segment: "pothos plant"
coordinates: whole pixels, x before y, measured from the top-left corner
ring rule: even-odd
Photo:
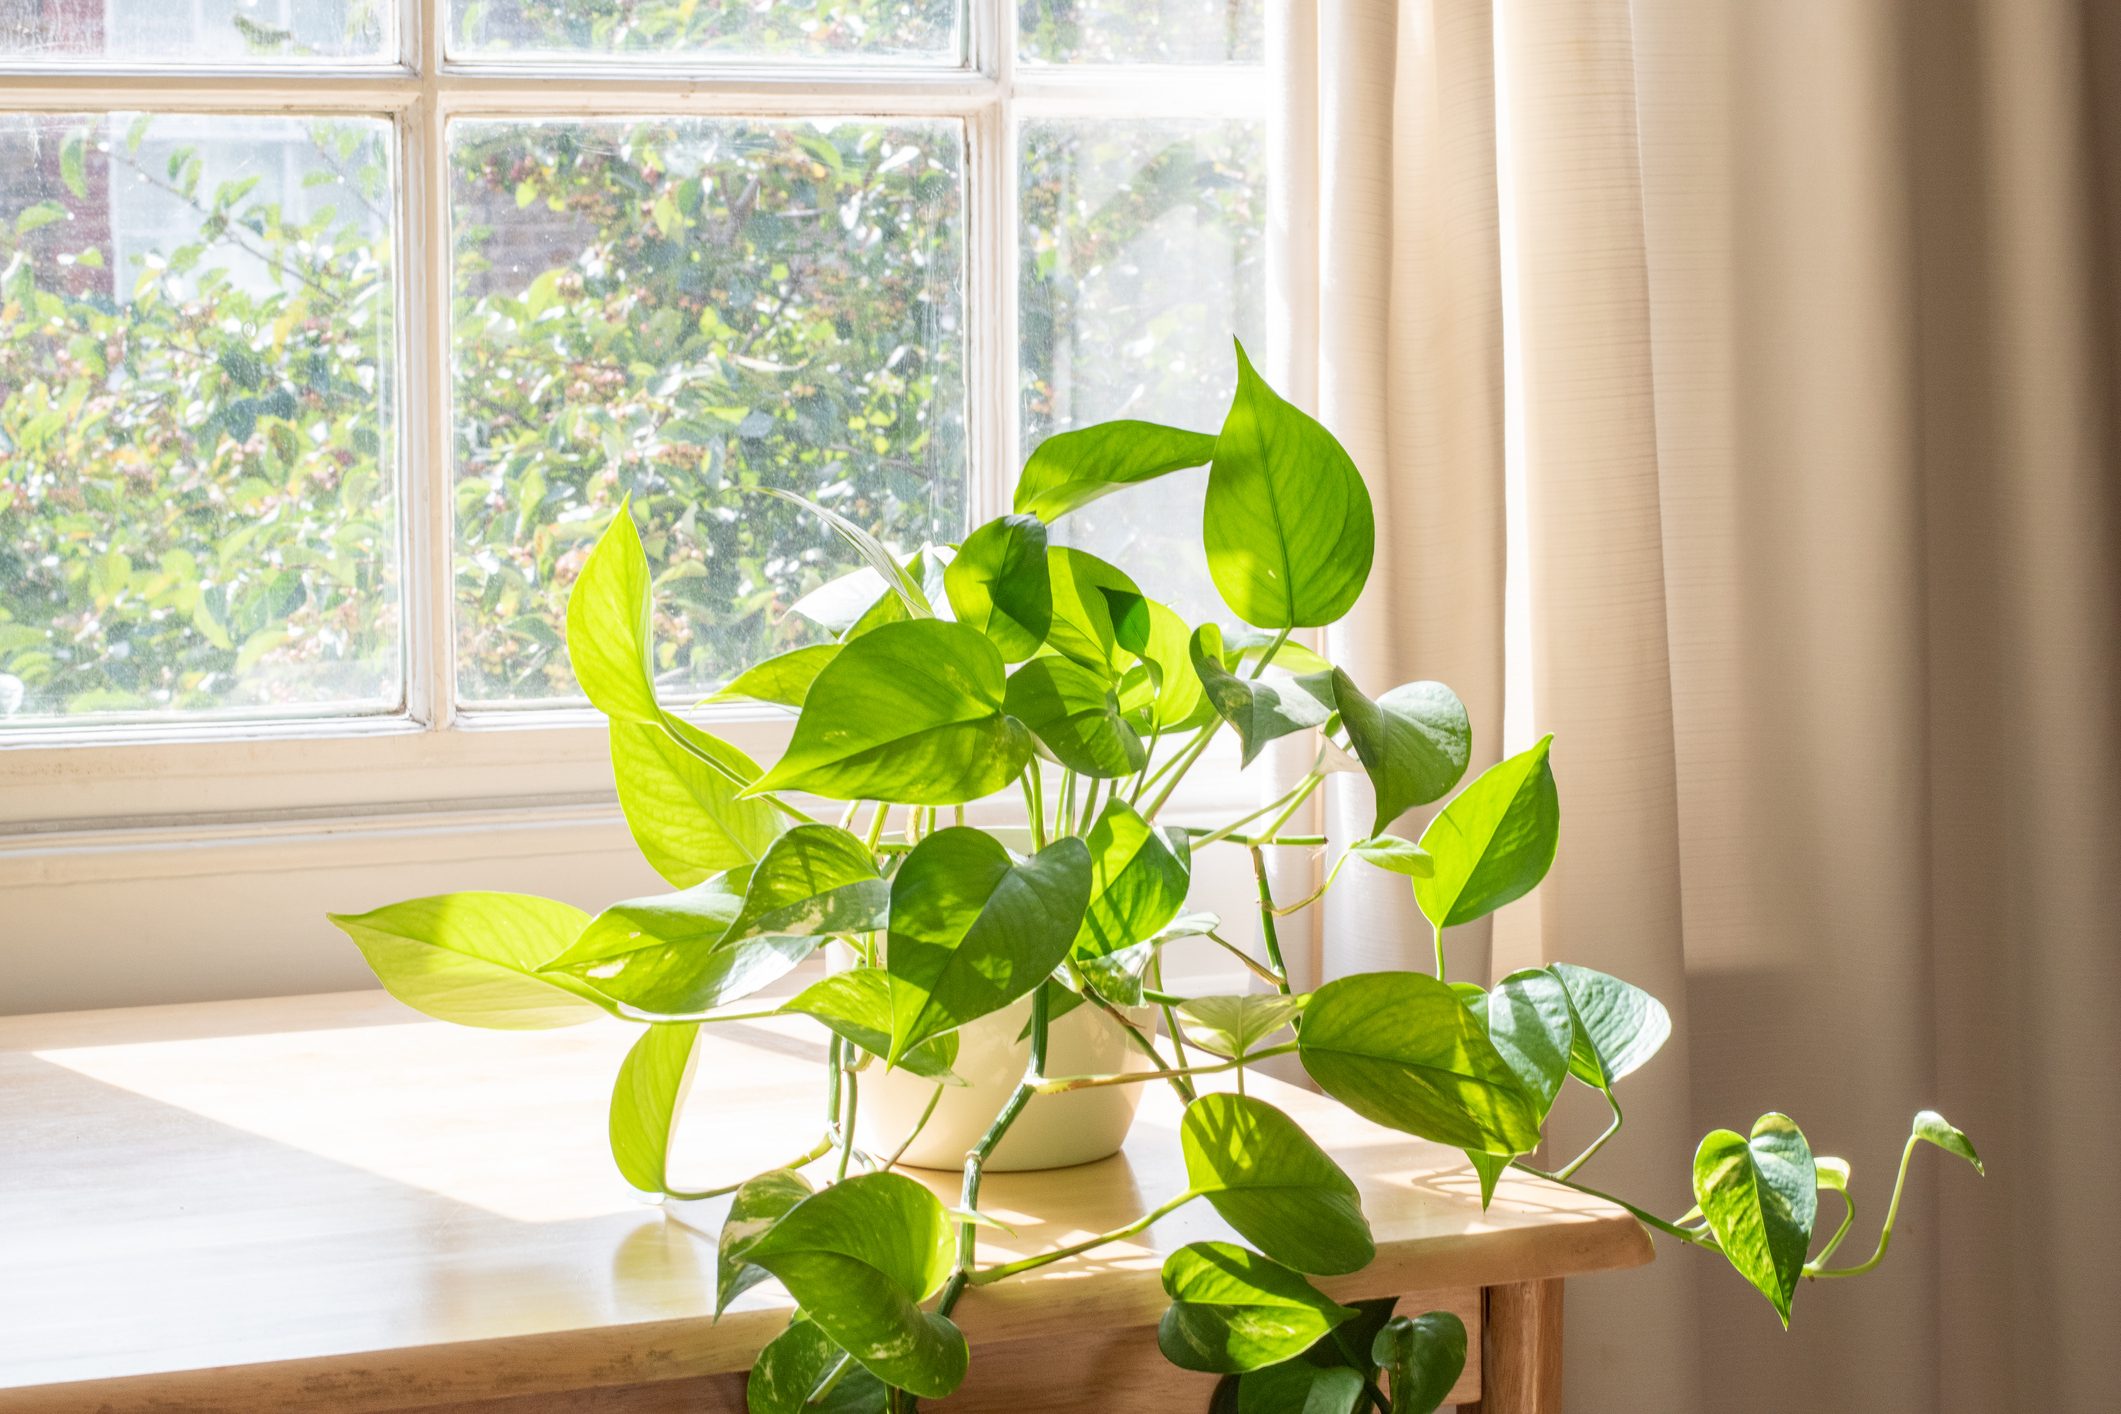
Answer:
[[[488,1027],[551,1027],[605,1012],[642,1025],[612,1095],[609,1138],[619,1170],[636,1188],[681,1199],[734,1194],[718,1252],[716,1310],[769,1276],[785,1285],[799,1312],[760,1355],[748,1388],[755,1414],[907,1408],[958,1386],[970,1352],[951,1315],[964,1292],[1130,1236],[1183,1203],[1207,1202],[1244,1241],[1191,1243],[1168,1258],[1159,1346],[1176,1365],[1235,1377],[1221,1397],[1241,1410],[1434,1410],[1460,1373],[1467,1337],[1454,1316],[1331,1301],[1308,1278],[1359,1271],[1375,1252],[1355,1184],[1289,1116],[1260,1098],[1195,1082],[1292,1054],[1319,1089],[1372,1122],[1466,1151],[1486,1201],[1509,1166],[1582,1189],[1578,1173],[1623,1122],[1615,1087],[1656,1053],[1670,1030],[1664,1007],[1629,982],[1569,963],[1514,972],[1491,987],[1446,979],[1448,934],[1533,890],[1556,854],[1559,806],[1548,738],[1459,785],[1474,749],[1465,708],[1444,684],[1415,681],[1374,695],[1295,637],[1343,617],[1370,576],[1375,528],[1363,477],[1330,432],[1269,389],[1239,350],[1237,390],[1215,435],[1123,420],[1049,437],[1027,462],[1011,514],[905,558],[835,512],[812,506],[865,563],[795,606],[835,635],[754,666],[719,695],[793,709],[788,749],[769,769],[663,706],[650,636],[652,574],[630,511],[620,509],[571,592],[566,639],[580,687],[607,718],[618,797],[635,841],[676,892],[614,904],[595,917],[542,897],[462,892],[335,918],[395,995],[441,1019]],[[1186,1189],[1124,1229],[1013,1261],[979,1260],[981,1168],[1034,1096],[1096,1085],[1168,1083],[1181,1099]],[[1670,1221],[1627,1205],[1657,1233],[1718,1252],[1787,1319],[1800,1281],[1868,1272],[1887,1253],[1911,1154],[1925,1141],[1980,1165],[1965,1135],[1930,1111],[1916,1116],[1874,1254],[1850,1267],[1829,1265],[1855,1217],[1845,1162],[1816,1155],[1796,1122],[1778,1112],[1704,1138],[1693,1160],[1694,1209]],[[829,1036],[820,1138],[781,1167],[709,1194],[672,1187],[664,1166],[681,1089],[701,1026],[781,1014],[812,1018]],[[854,1121],[864,1069],[881,1064],[950,1083],[961,1027],[1029,997],[1028,1068],[965,1161],[958,1209],[856,1143]],[[1048,525],[1100,496],[1207,464],[1204,540],[1214,583],[1237,625],[1189,625],[1111,562],[1050,541]],[[1434,971],[1376,971],[1293,992],[1276,921],[1319,900],[1349,866],[1405,876],[1433,934]],[[1226,728],[1250,766],[1270,741],[1302,734],[1317,745],[1312,768],[1269,806],[1215,828],[1157,824],[1173,794]],[[1376,802],[1367,837],[1344,847],[1308,898],[1277,901],[1266,864],[1271,851],[1332,848],[1290,824],[1332,771],[1366,775]],[[1259,957],[1185,906],[1197,851],[1244,850],[1257,878]],[[1147,1057],[1146,1069],[1082,1077],[1047,1074],[1049,1027],[1065,1010],[1091,1006]],[[1160,949],[1189,934],[1229,947],[1270,991],[1182,996],[1161,986]],[[1550,1109],[1572,1078],[1606,1099],[1612,1123],[1586,1150],[1549,1171],[1532,1166]],[[853,960],[781,1003],[738,1007],[830,941]],[[1009,831],[967,825],[966,805],[998,794],[1022,803]],[[1450,796],[1416,840],[1390,832],[1404,813]],[[1821,1190],[1840,1201],[1839,1226],[1815,1243]],[[834,821],[811,815],[818,799],[844,803]]]

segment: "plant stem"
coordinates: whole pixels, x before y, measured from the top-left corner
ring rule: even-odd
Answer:
[[[703,1190],[664,1189],[664,1197],[678,1201],[699,1201],[727,1195],[740,1187],[746,1179],[724,1186]],[[796,1169],[825,1156],[833,1147],[833,1137],[827,1133],[810,1150],[778,1167],[785,1169]]]
[[[1292,1041],[1250,1052],[1241,1058],[1203,1066],[1177,1067],[1156,1071],[1062,1077],[1044,1081],[1034,1087],[1037,1094],[1051,1094],[1097,1087],[1168,1079],[1175,1075],[1189,1077],[1220,1073],[1240,1068],[1254,1061],[1296,1051],[1297,1043]]]
[[[1211,832],[1193,842],[1196,847],[1214,843],[1231,837],[1249,823],[1281,808],[1295,798],[1300,802],[1302,794],[1307,795],[1323,777],[1312,772],[1287,792],[1245,816]],[[1271,825],[1265,833],[1271,835],[1274,829]]]
[[[1329,841],[1325,835],[1271,835],[1249,836],[1234,834],[1223,837],[1228,842],[1246,847],[1298,847],[1313,848],[1327,845]]]
[[[701,749],[682,733],[671,729],[666,722],[664,729],[667,736],[689,754],[732,783],[741,786],[750,786],[752,782],[711,754]],[[805,812],[783,800],[776,794],[769,792],[758,796],[799,823],[812,824],[822,823]]]
[[[843,1070],[845,1096],[844,1117],[838,1161],[835,1172],[835,1183],[846,1178],[853,1151],[859,1103],[859,1076],[851,1070]]]
[[[1038,763],[1035,759],[1026,768],[1023,786],[1025,797],[1033,850],[1038,851],[1044,849],[1046,840],[1041,773]]]
[[[1047,1055],[1049,1038],[1050,996],[1043,985],[1031,992],[1030,1053],[1024,1077],[965,1161],[960,1207],[969,1212],[977,1212],[983,1166],[1039,1087]],[[936,1312],[947,1317],[961,1296],[976,1262],[977,1225],[968,1219],[959,1223],[957,1267],[942,1290]]]
[[[1200,730],[1193,742],[1172,761],[1172,773],[1160,788],[1148,807],[1142,813],[1145,819],[1153,821],[1190,768],[1204,752],[1223,722],[1219,717]]]
[[[1285,988],[1286,978],[1260,963],[1241,947],[1224,938],[1211,929],[1206,935],[1209,939],[1233,954],[1255,975],[1278,988]]]
[[[1083,994],[1116,1022],[1133,1042],[1151,1061],[1157,1070],[1171,1070],[1150,1039],[1116,1007],[1092,989],[1086,988]],[[1190,1103],[1196,1096],[1189,1082],[1181,1075],[1172,1075],[1171,1082],[1182,1103]],[[1180,1065],[1184,1066],[1184,1058],[1180,1057]]]
[[[1061,788],[1056,794],[1053,820],[1048,838],[1058,839],[1067,833],[1077,786],[1077,776],[1072,770],[1064,771]]]
[[[1277,976],[1277,989],[1284,996],[1289,995],[1288,970],[1280,950],[1275,918],[1274,902],[1262,848],[1255,845],[1248,849],[1255,873],[1263,941],[1271,965]],[[1297,1026],[1297,1019],[1292,1018],[1292,1030]]]
[[[884,833],[890,807],[888,802],[878,802],[866,839],[866,846],[872,855],[877,853],[879,843]]]
[[[1810,1265],[1821,1267],[1836,1251],[1851,1228],[1856,1216],[1856,1209],[1852,1195],[1844,1188],[1838,1190],[1844,1204],[1844,1216],[1838,1228]]]
[[[1712,1239],[1706,1239],[1703,1233],[1690,1230],[1658,1217],[1615,1196],[1552,1172],[1544,1171],[1513,1159],[1511,1165],[1526,1173],[1558,1183],[1585,1194],[1617,1205],[1650,1227],[1692,1245],[1717,1247]]]
[[[1075,832],[1086,839],[1095,819],[1099,792],[1103,782],[1092,778],[1086,791],[1083,806],[1079,816]]]
[[[1446,966],[1442,925],[1436,924],[1433,928],[1436,976],[1439,981],[1445,980]]]
[[[942,1082],[937,1082],[930,1098],[916,1123],[882,1166],[882,1171],[889,1171],[897,1165],[921,1133],[937,1108],[945,1087]]]
[[[1624,1116],[1615,1096],[1609,1088],[1604,1091],[1612,1113],[1612,1118],[1607,1128],[1580,1154],[1555,1172],[1558,1179],[1566,1180],[1576,1172],[1591,1158],[1620,1130],[1624,1122]]]
[[[984,1285],[1078,1255],[1098,1247],[1136,1235],[1199,1195],[1189,1189],[1121,1227],[1048,1252],[987,1268],[977,1269],[969,1274],[968,1281],[975,1285]]]
[[[1288,640],[1293,628],[1284,626],[1262,654],[1249,676],[1253,680],[1260,679],[1270,662]]]
[[[1803,1269],[1804,1276],[1815,1278],[1833,1278],[1857,1276],[1875,1269],[1885,1258],[1893,1235],[1912,1157],[1919,1142],[1919,1136],[1911,1134],[1904,1148],[1892,1194],[1876,1248],[1871,1256],[1863,1262],[1848,1268],[1829,1269],[1822,1266],[1826,1253]],[[1838,1245],[1839,1235],[1833,1240]]]
[[[1336,881],[1350,855],[1344,851],[1336,861],[1319,888],[1298,902],[1277,907],[1275,913],[1277,917],[1285,917],[1300,911],[1322,899]]]

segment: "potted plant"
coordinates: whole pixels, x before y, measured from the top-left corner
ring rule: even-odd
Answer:
[[[1141,1225],[1007,1264],[978,1261],[981,1175],[1039,1109],[1165,1083],[1180,1093],[1189,1187],[1156,1211],[1208,1202],[1245,1243],[1194,1243],[1169,1257],[1160,1347],[1177,1365],[1234,1376],[1271,1408],[1435,1407],[1460,1373],[1466,1334],[1453,1316],[1339,1307],[1306,1279],[1361,1269],[1375,1250],[1353,1182],[1289,1117],[1258,1098],[1196,1082],[1290,1054],[1324,1093],[1378,1124],[1465,1150],[1487,1196],[1505,1167],[1526,1167],[1557,1094],[1572,1078],[1605,1096],[1657,1051],[1670,1027],[1662,1005],[1625,981],[1566,963],[1512,973],[1490,989],[1447,978],[1447,932],[1528,893],[1545,876],[1558,844],[1558,799],[1548,738],[1459,785],[1473,750],[1466,711],[1446,686],[1418,681],[1373,695],[1293,637],[1345,615],[1370,574],[1375,532],[1364,480],[1331,433],[1269,389],[1238,350],[1237,391],[1216,435],[1117,421],[1048,438],[1024,467],[1013,513],[906,560],[839,515],[813,506],[865,563],[804,606],[836,635],[753,667],[721,693],[794,710],[789,747],[768,769],[663,706],[652,666],[649,566],[630,510],[622,506],[586,561],[568,606],[567,643],[582,690],[607,717],[619,799],[636,842],[675,892],[614,904],[595,917],[533,896],[469,893],[411,901],[336,920],[394,995],[444,1020],[501,1028],[561,1024],[603,1011],[643,1026],[614,1087],[610,1135],[618,1168],[638,1189],[668,1193],[662,1160],[698,1027],[765,1014],[810,1016],[831,1038],[821,1083],[831,1124],[811,1150],[735,1186],[720,1249],[718,1308],[755,1281],[779,1279],[800,1312],[758,1358],[748,1397],[757,1414],[804,1408],[897,1409],[950,1393],[966,1372],[969,1349],[949,1314],[965,1291],[1138,1232]],[[1874,1255],[1848,1267],[1828,1265],[1853,1221],[1846,1164],[1815,1155],[1797,1124],[1779,1113],[1704,1138],[1692,1162],[1696,1208],[1672,1221],[1629,1208],[1658,1233],[1719,1252],[1787,1318],[1799,1280],[1867,1272],[1887,1254],[1909,1155],[1924,1141],[1980,1164],[1966,1136],[1929,1111],[1916,1117]],[[1200,464],[1210,466],[1203,533],[1214,584],[1240,626],[1189,625],[1112,563],[1049,542],[1047,525],[1101,495]],[[1435,971],[1371,972],[1293,994],[1275,920],[1316,901],[1348,867],[1404,875],[1431,928]],[[1271,740],[1306,733],[1319,744],[1314,767],[1270,806],[1214,829],[1159,825],[1159,814],[1217,735],[1230,729],[1248,766]],[[1347,845],[1310,898],[1278,903],[1268,883],[1268,852],[1328,845],[1287,825],[1333,769],[1365,773],[1377,799],[1369,837]],[[1246,850],[1258,881],[1261,958],[1225,939],[1218,920],[1185,911],[1196,853]],[[1229,946],[1267,989],[1238,996],[1179,996],[1161,986],[1160,949],[1191,934]],[[946,1117],[964,1172],[959,1210],[894,1169],[963,1080],[975,1112]],[[840,961],[786,1002],[742,1005],[827,944]],[[1030,1163],[1092,1158],[1117,1146],[1132,1105],[1122,1100],[1087,1147],[1022,1153]],[[1019,803],[1007,829],[967,824],[967,806],[994,797]],[[1417,840],[1388,832],[1405,811],[1449,797]],[[855,1115],[889,1110],[907,1132],[889,1149]],[[1588,1150],[1543,1176],[1567,1184],[1622,1122],[1615,1102],[1611,1127]],[[1815,1243],[1821,1190],[1841,1198],[1841,1223]],[[798,801],[843,803],[829,821]]]

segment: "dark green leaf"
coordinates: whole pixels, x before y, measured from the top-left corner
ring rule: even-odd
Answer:
[[[1574,1022],[1570,1069],[1587,1084],[1606,1091],[1651,1058],[1669,1037],[1671,1026],[1668,1012],[1654,997],[1628,983],[1605,974],[1566,963],[1557,963],[1548,968],[1567,992]]]
[[[1086,839],[1091,861],[1091,896],[1071,952],[1079,962],[1117,952],[1152,938],[1180,913],[1191,883],[1190,846],[1182,831],[1155,828],[1127,803],[1115,797],[1101,812]]]
[[[725,687],[703,700],[708,704],[750,699],[801,709],[815,676],[841,651],[839,644],[822,644],[801,647],[766,660],[740,674]]]
[[[1143,974],[1156,955],[1158,943],[1152,940],[1129,946],[1110,953],[1077,959],[1075,965],[1085,983],[1106,1000],[1122,1008],[1144,1005]]]
[[[1484,1025],[1471,1015],[1451,987],[1423,973],[1387,972],[1343,977],[1321,987],[1311,998],[1298,1039],[1305,1071],[1329,1094],[1375,1122],[1451,1146],[1507,1155],[1528,1151],[1539,1142],[1540,1108],[1489,1040]]]
[[[1237,348],[1239,384],[1216,442],[1208,484],[1203,528],[1210,573],[1223,600],[1241,620],[1263,628],[1312,627],[1335,623],[1356,602],[1368,578],[1374,553],[1374,523],[1369,494],[1350,456],[1322,425],[1275,394],[1253,369],[1241,345]]]
[[[761,1351],[746,1383],[747,1414],[884,1414],[889,1394],[884,1384],[862,1367],[851,1370],[822,1401],[809,1403],[812,1394],[843,1358],[844,1351],[808,1318],[798,1314],[787,1328]]]
[[[1373,784],[1376,806],[1372,834],[1381,834],[1406,810],[1441,798],[1462,778],[1470,758],[1471,736],[1469,719],[1459,698],[1444,684],[1424,681],[1395,687],[1374,702],[1365,696],[1344,671],[1332,670],[1333,696],[1353,749]]]
[[[782,1007],[784,1011],[812,1016],[848,1042],[881,1058],[889,1056],[893,1018],[891,977],[880,969],[864,967],[831,974],[813,983]],[[955,1031],[934,1036],[910,1048],[897,1062],[900,1067],[925,1078],[963,1085],[964,1081],[951,1072],[960,1042]]]
[[[967,536],[944,576],[947,598],[958,620],[987,635],[1008,662],[1027,660],[1044,644],[1052,621],[1053,609],[1045,527],[1035,516],[1011,515],[991,521]]]
[[[1536,1103],[1542,1124],[1569,1072],[1571,1052],[1575,1034],[1569,997],[1559,979],[1547,969],[1526,969],[1507,975],[1486,997],[1483,1009],[1490,1041]]]
[[[750,1245],[791,1208],[814,1193],[813,1185],[801,1174],[791,1169],[769,1171],[745,1181],[735,1192],[718,1240],[717,1257],[716,1313],[717,1319],[741,1293],[767,1278],[768,1272],[744,1259]]]
[[[1390,1374],[1393,1414],[1435,1414],[1460,1378],[1468,1355],[1468,1334],[1461,1318],[1447,1311],[1433,1311],[1416,1318],[1396,1317],[1374,1339],[1370,1357]]]
[[[1237,1414],[1353,1414],[1363,1397],[1364,1375],[1347,1366],[1320,1366],[1299,1358],[1248,1372],[1238,1378]]]
[[[1269,742],[1291,733],[1323,725],[1330,715],[1329,708],[1288,679],[1241,679],[1222,664],[1220,629],[1211,624],[1196,629],[1189,648],[1192,665],[1214,710],[1238,730],[1243,747],[1242,764],[1248,766]]]
[[[888,953],[894,1019],[890,1060],[895,1064],[915,1044],[997,1010],[1029,992],[1064,960],[1079,928],[1090,892],[1091,864],[1082,840],[1065,837],[1030,859],[1017,863],[992,836],[968,827],[952,827],[926,837],[906,857],[893,878]]]
[[[1543,879],[1554,857],[1558,838],[1558,797],[1548,758],[1551,735],[1527,751],[1489,768],[1445,807],[1425,830],[1419,842],[1435,861],[1432,876],[1414,879],[1413,891],[1424,914],[1439,928],[1470,922],[1529,892]]]
[[[1121,718],[1118,701],[1102,674],[1066,658],[1043,656],[1024,664],[1008,680],[1003,710],[1024,724],[1065,768],[1099,779],[1112,779],[1135,774],[1145,762],[1147,752],[1137,732]]]
[[[1215,437],[1141,421],[1119,420],[1052,435],[1044,439],[1028,460],[1016,488],[1014,509],[1050,521],[1124,486],[1151,480],[1176,470],[1203,465],[1215,455]]]
[[[1185,1111],[1180,1134],[1190,1189],[1206,1197],[1228,1224],[1269,1258],[1300,1271],[1331,1275],[1359,1271],[1376,1255],[1357,1188],[1345,1173],[1285,1113],[1258,1099],[1230,1093],[1210,1093],[1192,1102]]]
[[[638,1191],[660,1194],[668,1187],[666,1165],[676,1112],[682,1098],[694,1051],[698,1023],[685,1022],[647,1027],[623,1060],[610,1101],[608,1126],[611,1151],[622,1176]]]
[[[1694,1196],[1732,1267],[1769,1298],[1786,1328],[1793,1296],[1811,1243],[1817,1209],[1817,1177],[1814,1156],[1800,1129],[1786,1116],[1771,1112],[1757,1120],[1750,1139],[1728,1130],[1714,1131],[1703,1139],[1693,1162]]]
[[[590,918],[571,905],[527,895],[486,892],[462,892],[405,901],[359,915],[327,915],[351,938],[386,989],[399,1000],[431,1016],[461,1024],[500,1029],[530,1029],[569,1025],[592,1019],[598,1010],[569,980],[538,976],[540,967],[569,947]]]
[[[801,789],[838,799],[867,799],[929,805],[959,804],[989,794],[1015,780],[1031,757],[1031,741],[1024,728],[1003,714],[1004,672],[1001,656],[984,636],[962,625],[930,618],[886,625],[849,642],[813,682],[786,754],[752,790]]]
[[[739,787],[731,776],[755,781],[759,769],[743,752],[667,714],[659,724],[613,721],[608,734],[618,798],[634,841],[651,867],[675,888],[690,888],[728,870],[747,867],[763,856],[780,830],[782,818],[769,801],[737,798]],[[722,770],[707,763],[703,756],[722,762]]]
[[[1173,1300],[1159,1324],[1158,1344],[1168,1360],[1182,1368],[1213,1373],[1243,1373],[1299,1355],[1329,1331],[1357,1313],[1326,1298],[1297,1273],[1233,1243],[1197,1241],[1172,1253],[1163,1266],[1163,1286]]]

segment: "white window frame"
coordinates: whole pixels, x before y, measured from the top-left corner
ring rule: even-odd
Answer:
[[[230,825],[540,806],[574,811],[612,799],[602,718],[589,709],[465,711],[455,699],[449,304],[446,124],[459,116],[685,115],[942,117],[963,122],[966,144],[967,501],[972,525],[1007,509],[1019,449],[1016,163],[1021,122],[1046,116],[1263,117],[1266,76],[1257,65],[1055,66],[1016,63],[1016,0],[970,0],[960,66],[757,61],[667,64],[635,54],[621,61],[447,57],[445,0],[400,0],[400,54],[394,62],[293,64],[271,69],[116,64],[94,60],[0,66],[0,107],[13,111],[146,110],[241,114],[338,114],[388,117],[396,134],[398,224],[400,591],[404,608],[405,703],[393,713],[0,730],[0,836],[51,835],[147,825]],[[698,719],[756,755],[772,755],[786,739],[787,718],[730,706]]]

